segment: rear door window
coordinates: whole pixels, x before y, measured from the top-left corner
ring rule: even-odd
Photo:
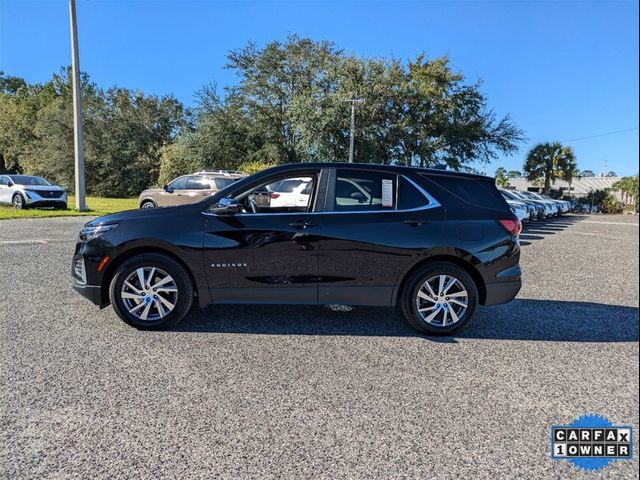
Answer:
[[[338,211],[360,211],[393,210],[396,206],[396,175],[393,173],[374,171],[343,169],[336,169],[336,175],[335,192],[333,210]]]

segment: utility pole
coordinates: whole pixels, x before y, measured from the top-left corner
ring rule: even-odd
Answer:
[[[74,117],[74,146],[75,168],[75,208],[80,211],[87,211],[85,199],[85,175],[83,145],[83,133],[80,78],[79,54],[78,49],[77,26],[75,0],[69,0],[71,44],[72,66],[73,107]]]
[[[351,104],[351,112],[350,131],[349,154],[349,163],[353,163],[354,159],[355,134],[355,109],[356,103],[365,101],[362,99],[353,98],[350,100]]]

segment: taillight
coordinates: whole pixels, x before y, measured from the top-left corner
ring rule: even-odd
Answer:
[[[496,221],[512,236],[517,237],[522,230],[522,226],[520,221],[517,219],[510,218],[506,219],[500,219]]]
[[[277,199],[280,195],[281,194],[275,193],[270,193],[270,197],[273,199]]]

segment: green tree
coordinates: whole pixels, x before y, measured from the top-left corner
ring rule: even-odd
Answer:
[[[496,170],[495,175],[496,185],[501,188],[508,188],[509,186],[509,178],[508,178],[506,169],[502,167],[500,167]]]
[[[507,172],[507,177],[510,178],[520,178],[522,177],[522,173],[520,171],[516,170],[512,170]]]
[[[638,203],[639,191],[639,178],[637,174],[636,176],[624,177],[618,181],[613,184],[612,189],[621,193],[622,199],[624,203],[628,205],[632,205],[634,210]]]
[[[576,164],[576,160],[574,155],[568,155],[565,159],[560,166],[560,177],[568,183],[568,193],[570,196],[573,180],[574,178],[580,174]]]
[[[528,180],[533,181],[539,179],[543,179],[543,193],[548,194],[550,189],[551,183],[557,179],[562,177],[569,167],[571,163],[575,163],[575,157],[572,148],[567,146],[563,146],[558,142],[546,143],[539,144],[533,147],[528,154],[525,162],[524,169]]]
[[[610,171],[608,172],[607,172],[606,176],[609,177],[617,177],[617,175],[615,171]]]
[[[584,170],[581,172],[581,176],[584,177],[594,177],[596,176],[594,172],[591,170]]]

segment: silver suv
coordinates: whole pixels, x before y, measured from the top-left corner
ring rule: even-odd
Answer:
[[[203,171],[179,177],[161,188],[143,190],[139,197],[139,204],[140,208],[150,208],[166,206],[171,206],[195,203],[216,192],[230,185],[236,181],[246,176],[244,175],[230,171],[220,170],[215,171]]]
[[[59,209],[67,209],[67,196],[63,187],[53,185],[41,177],[25,175],[4,174],[0,176],[0,204],[7,204],[12,205],[17,209],[21,209],[31,207],[53,207]]]

